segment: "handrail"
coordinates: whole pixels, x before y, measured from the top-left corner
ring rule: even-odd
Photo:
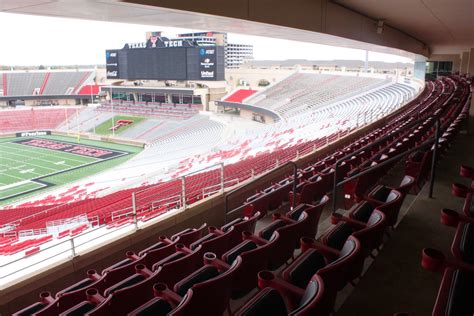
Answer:
[[[297,185],[298,172],[298,168],[297,164],[293,161],[288,161],[288,162],[269,171],[268,173],[261,175],[261,177],[267,176],[271,174],[279,171],[290,166],[294,167],[293,168],[293,192],[296,193]],[[227,223],[227,218],[229,214],[228,205],[229,197],[242,190],[247,188],[250,185],[254,182],[250,182],[233,190],[229,192],[225,195],[224,205],[225,217],[225,223]],[[296,207],[296,199],[293,199],[293,208]]]
[[[336,196],[338,187],[367,173],[386,165],[387,164],[408,154],[420,148],[421,146],[415,148],[411,150],[408,150],[379,164],[372,166],[361,172],[353,176],[338,183],[337,180],[337,169],[339,164],[351,157],[384,141],[393,135],[387,134],[387,135],[376,141],[366,145],[351,153],[337,160],[334,165],[334,177],[332,194],[333,192],[332,211],[335,212],[336,208],[337,198]],[[439,140],[440,118],[439,114],[435,115],[436,120],[435,124],[436,128],[434,139],[430,141],[436,144],[434,150],[432,159],[431,174],[429,196],[432,199],[434,180],[436,157]],[[408,129],[420,124],[426,120],[426,116],[425,118],[420,118],[404,127],[404,128]],[[444,84],[442,93],[432,100],[429,104],[432,104],[437,101],[444,93]],[[445,100],[442,105],[447,104],[452,99],[453,95],[452,93],[450,97]]]
[[[405,151],[393,157],[386,160],[381,163],[369,167],[363,171],[360,172],[335,184],[333,188],[333,193],[332,191],[333,199],[332,212],[334,213],[336,211],[337,193],[337,188],[351,181],[367,174],[373,171],[393,162],[393,161],[397,161],[401,158],[414,152],[429,146],[434,143],[438,143],[439,134],[435,133],[434,137],[431,139],[426,141],[420,145],[413,148]],[[435,152],[432,157],[433,162],[432,164],[432,168],[435,168],[436,158]],[[432,173],[431,182],[432,183],[434,182],[434,173]],[[437,119],[437,125],[439,124]],[[436,146],[434,150],[436,152]],[[432,184],[430,185],[432,188]]]

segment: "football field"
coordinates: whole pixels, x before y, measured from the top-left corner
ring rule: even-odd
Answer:
[[[129,151],[122,148],[118,149],[116,144],[110,148],[105,147],[103,143],[99,143],[100,146],[74,142],[74,138],[63,140],[35,137],[37,138],[18,138],[0,142],[0,202],[4,201],[59,184],[63,184],[108,168],[111,164],[104,163],[113,160],[123,161],[122,157],[132,154],[133,150]]]

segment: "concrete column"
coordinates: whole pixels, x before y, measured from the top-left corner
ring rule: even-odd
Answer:
[[[474,48],[472,48],[470,49],[469,58],[468,69],[467,73],[471,75],[474,75]]]
[[[469,62],[469,58],[470,52],[468,51],[466,51],[461,53],[461,60],[460,73],[463,74],[467,73],[468,69]]]

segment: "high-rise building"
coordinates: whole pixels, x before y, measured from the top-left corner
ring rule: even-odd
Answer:
[[[226,68],[238,68],[247,60],[253,59],[253,45],[245,44],[241,44],[229,43],[227,40],[227,33],[219,32],[199,32],[195,33],[186,33],[177,35],[178,38],[183,39],[195,41],[198,45],[203,46],[220,45],[225,46],[225,64]]]

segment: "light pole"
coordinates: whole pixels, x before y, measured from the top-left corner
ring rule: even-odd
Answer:
[[[114,115],[113,98],[112,86],[110,90],[111,92],[111,101],[112,117],[112,133],[114,137],[115,135],[115,127],[114,129],[115,125]]]

